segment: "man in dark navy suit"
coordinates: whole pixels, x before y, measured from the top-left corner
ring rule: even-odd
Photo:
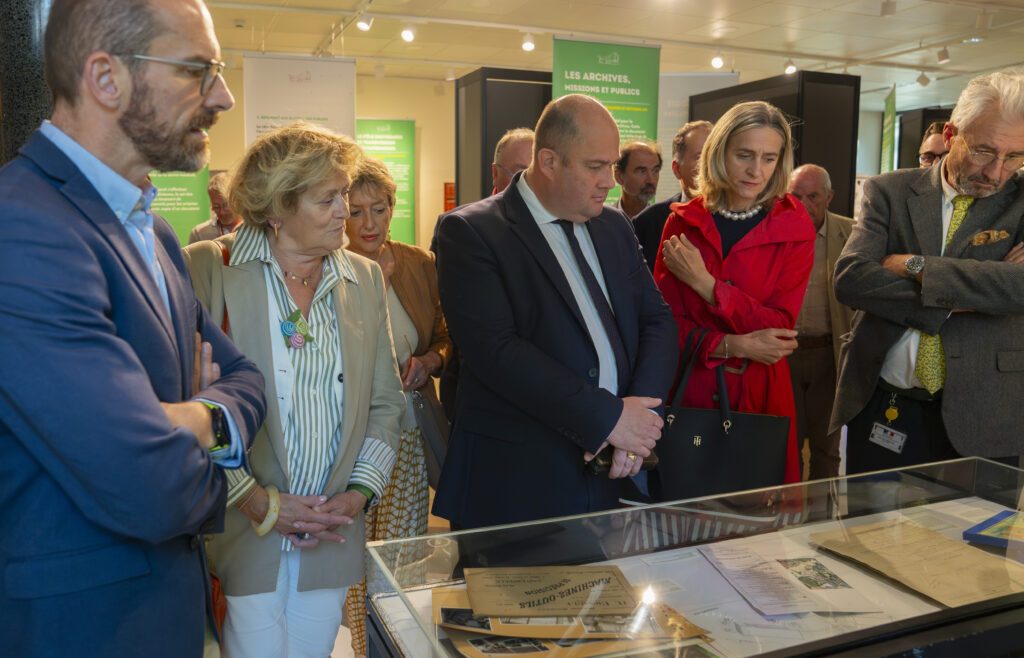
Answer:
[[[677,359],[677,328],[646,267],[628,220],[618,211],[603,205],[613,182],[611,167],[618,157],[618,128],[606,109],[588,96],[570,95],[549,103],[537,124],[533,161],[502,193],[454,211],[445,217],[439,235],[439,282],[445,315],[463,356],[455,424],[433,511],[459,527],[475,527],[601,510],[615,506],[627,477],[636,473],[660,436],[662,421],[657,412],[669,387]],[[610,472],[591,473],[586,464],[598,452],[611,457]]]
[[[199,657],[202,653],[210,590],[202,534],[222,527],[226,492],[223,468],[238,466],[264,415],[263,378],[204,313],[194,296],[171,226],[148,210],[156,192],[147,176],[151,170],[198,170],[208,158],[206,129],[234,102],[220,74],[223,66],[210,15],[200,0],[57,0],[52,4],[45,40],[46,75],[54,98],[54,112],[0,174],[0,324],[5,328],[0,367],[0,653],[12,656],[144,656]]]

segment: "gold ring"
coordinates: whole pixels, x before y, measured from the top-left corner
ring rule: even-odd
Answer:
[[[638,455],[632,452],[628,452],[627,454],[627,458],[631,461],[635,462],[638,456]]]

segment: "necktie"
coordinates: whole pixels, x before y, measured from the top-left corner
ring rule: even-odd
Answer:
[[[616,363],[620,389],[626,386],[628,379],[627,358],[623,342],[611,308],[601,288],[593,271],[585,258],[574,232],[574,223],[560,218],[557,222],[566,235],[571,249],[588,291],[611,345]]]
[[[921,332],[914,373],[922,385],[932,395],[944,386],[946,371],[945,357],[940,335],[925,334]],[[953,237],[962,224],[967,215],[968,209],[974,201],[974,197],[965,195],[958,195],[953,200],[953,213],[945,241],[945,248],[949,247]]]

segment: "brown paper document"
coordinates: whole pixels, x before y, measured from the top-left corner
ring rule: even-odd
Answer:
[[[639,650],[642,655],[663,655],[699,658],[715,658],[716,654],[699,646],[679,646],[673,640],[561,640],[503,637],[492,635],[480,635],[450,631],[448,635],[456,649],[466,658],[493,658],[497,655],[512,655],[528,658],[532,656],[543,656],[547,658],[584,658],[631,655]]]
[[[465,569],[465,576],[472,609],[476,614],[486,616],[567,616],[590,615],[630,615],[637,609],[638,602],[631,586],[617,566],[578,566],[574,567],[536,567],[481,569]]]
[[[477,615],[470,606],[466,590],[461,588],[438,588],[433,591],[432,610],[434,623],[444,629],[506,637],[549,639],[630,639],[668,638],[682,640],[707,635],[706,630],[692,623],[675,610],[663,604],[642,605],[631,615],[505,617]]]
[[[955,607],[1012,594],[1024,592],[1024,566],[945,536],[906,520],[892,520],[873,524],[843,527],[838,530],[811,534],[810,540],[825,550],[862,564],[946,606]]]

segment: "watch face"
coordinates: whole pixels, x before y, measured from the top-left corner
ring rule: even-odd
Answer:
[[[908,273],[915,275],[920,273],[924,267],[924,260],[923,256],[917,255],[907,259],[905,266]]]

